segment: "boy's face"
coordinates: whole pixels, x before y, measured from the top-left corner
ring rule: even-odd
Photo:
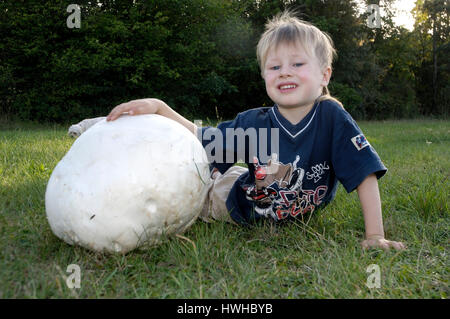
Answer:
[[[331,68],[327,67],[323,71],[320,67],[317,58],[309,56],[300,46],[291,44],[280,44],[278,47],[270,49],[267,56],[263,71],[263,76],[265,81],[267,94],[281,108],[294,108],[306,106],[307,107],[312,106],[316,98],[322,94],[323,87],[327,85],[331,74]]]

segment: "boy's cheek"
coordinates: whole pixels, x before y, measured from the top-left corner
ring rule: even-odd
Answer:
[[[274,99],[274,95],[271,89],[269,88],[271,87],[266,86],[266,93],[269,97],[270,98],[273,100]]]
[[[269,94],[270,96],[270,92],[271,88],[270,85],[266,82],[265,84],[265,88],[268,95]]]

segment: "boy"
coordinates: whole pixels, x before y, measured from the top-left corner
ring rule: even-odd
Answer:
[[[283,13],[267,23],[265,32],[258,43],[257,55],[268,96],[273,100],[275,106],[249,110],[241,113],[232,121],[220,123],[217,128],[200,128],[173,110],[162,101],[155,99],[136,100],[116,106],[107,117],[108,122],[114,120],[126,111],[131,115],[155,113],[176,120],[199,137],[206,149],[210,143],[216,143],[212,175],[214,182],[209,194],[209,202],[201,214],[202,219],[221,219],[240,224],[250,224],[262,218],[271,218],[277,221],[295,218],[324,206],[335,197],[338,179],[349,193],[357,188],[365,220],[366,238],[362,243],[363,248],[374,247],[404,249],[403,243],[385,240],[382,219],[380,198],[377,179],[383,176],[387,170],[376,152],[368,142],[355,122],[338,101],[330,96],[327,87],[332,73],[331,66],[335,52],[331,39],[317,28],[294,17],[289,13]],[[259,156],[262,145],[254,145],[261,137],[262,132],[267,133],[267,129],[271,130],[266,140],[276,137],[277,145],[265,146],[271,156],[266,162]],[[256,138],[246,137],[245,145],[236,145],[234,135],[239,130],[247,132],[250,128],[255,130]],[[242,149],[248,169],[233,165],[239,158]]]

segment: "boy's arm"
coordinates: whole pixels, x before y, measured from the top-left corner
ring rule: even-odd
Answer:
[[[363,182],[356,188],[359,196],[364,217],[366,233],[366,239],[362,243],[363,248],[378,247],[385,249],[389,249],[391,247],[398,250],[406,248],[402,242],[389,241],[384,238],[384,233],[382,217],[381,203],[377,179],[374,173],[365,178]]]
[[[127,111],[129,115],[148,114],[158,114],[166,117],[176,121],[184,126],[191,132],[195,135],[197,131],[197,126],[193,123],[182,116],[171,108],[164,102],[158,99],[151,98],[147,99],[142,99],[130,101],[119,105],[114,108],[107,117],[107,121],[112,121],[116,119],[121,115]]]

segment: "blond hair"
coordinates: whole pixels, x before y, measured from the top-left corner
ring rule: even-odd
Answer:
[[[330,36],[310,23],[299,19],[295,17],[295,13],[290,11],[285,11],[279,14],[265,24],[265,30],[260,39],[257,46],[257,57],[262,76],[269,49],[278,47],[281,44],[290,44],[299,45],[310,57],[316,57],[319,63],[319,67],[323,69],[332,65],[333,59],[336,55],[336,51],[334,47],[333,42]],[[331,96],[327,87],[325,86],[318,100],[332,99],[342,106],[341,102]]]

